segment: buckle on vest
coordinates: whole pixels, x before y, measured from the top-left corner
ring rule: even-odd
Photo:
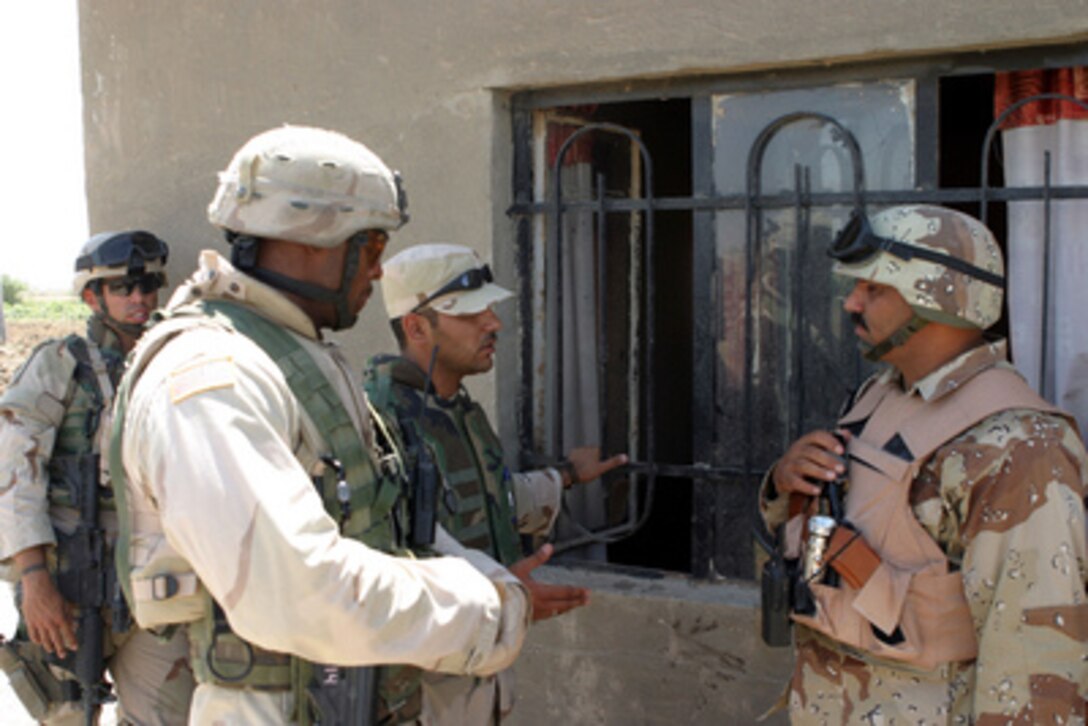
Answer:
[[[154,576],[150,581],[152,599],[158,601],[172,598],[178,594],[180,587],[178,580],[174,575],[167,573]]]
[[[388,478],[395,480],[399,480],[403,475],[403,471],[400,458],[397,454],[389,454],[379,458],[379,467],[383,475]]]

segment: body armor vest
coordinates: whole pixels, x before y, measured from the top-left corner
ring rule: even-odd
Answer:
[[[505,566],[522,559],[523,554],[515,521],[515,509],[509,471],[504,465],[501,445],[481,407],[461,391],[451,402],[437,399],[432,392],[424,398],[425,375],[412,363],[405,358],[381,357],[375,359],[367,372],[365,385],[368,395],[379,410],[396,419],[401,427],[411,427],[435,452],[438,466],[449,489],[449,506],[440,507],[441,523],[462,545],[486,552]]]
[[[404,551],[404,475],[398,441],[374,410],[370,411],[375,429],[375,449],[366,446],[334,389],[307,352],[286,330],[244,307],[224,301],[206,301],[173,312],[151,332],[149,353],[140,357],[133,374],[125,378],[120,391],[110,453],[112,476],[117,485],[121,533],[117,551],[118,568],[137,619],[146,626],[187,623],[194,656],[191,664],[198,682],[227,687],[295,691],[295,720],[304,725],[312,722],[307,689],[317,665],[283,653],[270,652],[247,642],[232,632],[220,607],[203,588],[190,568],[165,542],[152,552],[129,550],[133,527],[161,535],[161,526],[154,514],[129,511],[124,492],[120,447],[123,435],[124,411],[132,385],[147,361],[173,336],[194,325],[214,325],[243,334],[257,344],[276,363],[328,449],[321,459],[324,465],[314,483],[328,512],[339,524],[343,535],[385,552]],[[404,695],[385,688],[380,699],[394,703],[406,700]]]
[[[855,591],[844,581],[837,587],[811,583],[817,611],[811,617],[793,613],[793,619],[836,640],[863,656],[870,655],[929,670],[943,663],[971,660],[977,656],[978,645],[960,571],[953,569],[943,551],[914,516],[909,499],[911,484],[931,454],[965,430],[1000,411],[1018,408],[1049,412],[1056,410],[1036,395],[1013,369],[993,367],[974,376],[955,391],[930,403],[902,391],[896,383],[877,383],[864,390],[838,426],[857,432],[847,446],[849,487],[844,515],[882,560],[861,588]]]
[[[410,440],[425,442],[433,451],[444,483],[446,506],[438,505],[441,525],[464,546],[486,552],[506,566],[522,558],[519,536],[514,521],[514,506],[508,471],[503,464],[501,446],[482,409],[465,395],[458,395],[451,403],[437,399],[432,390],[426,397],[427,377],[413,362],[401,357],[384,356],[373,359],[365,374],[365,387],[372,404],[403,428],[411,428],[415,435]],[[421,710],[420,694],[421,670],[410,666],[388,666],[381,669],[379,683],[412,696],[400,707],[393,710],[397,723],[412,723]]]

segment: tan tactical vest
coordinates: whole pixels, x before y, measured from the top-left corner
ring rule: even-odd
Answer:
[[[930,670],[942,663],[973,660],[979,648],[960,573],[951,569],[946,555],[914,516],[909,499],[911,484],[930,455],[949,440],[993,414],[1012,408],[1060,413],[1033,392],[1014,370],[996,367],[977,374],[956,391],[930,403],[905,393],[896,384],[875,384],[866,389],[838,424],[843,427],[863,427],[850,441],[847,449],[849,486],[845,507],[845,518],[857,528],[882,562],[858,591],[843,582],[837,587],[810,585],[818,607],[814,616],[793,615],[794,620],[864,653]],[[888,452],[888,443],[898,439],[911,458]],[[902,634],[902,640],[877,637],[873,625],[886,634]]]
[[[118,571],[136,621],[144,628],[187,625],[194,656],[191,664],[197,681],[224,687],[295,691],[295,711],[292,720],[302,724],[312,723],[306,691],[314,665],[300,659],[259,648],[237,636],[186,560],[172,548],[164,533],[155,503],[135,490],[126,490],[121,454],[125,410],[131,386],[153,356],[175,335],[200,325],[238,331],[257,343],[277,364],[309,417],[300,429],[301,445],[296,451],[300,464],[312,474],[329,514],[340,522],[342,534],[385,552],[403,553],[397,521],[405,522],[404,499],[401,495],[404,474],[397,440],[374,409],[370,410],[377,437],[392,444],[393,455],[361,445],[358,433],[319,370],[309,361],[307,353],[289,334],[242,307],[223,301],[207,301],[176,311],[149,331],[131,361],[129,371],[120,388],[110,452],[112,478],[117,485],[120,534],[117,552]],[[381,707],[392,710],[411,696],[395,690],[398,684],[382,684]],[[334,451],[336,461],[320,452]]]

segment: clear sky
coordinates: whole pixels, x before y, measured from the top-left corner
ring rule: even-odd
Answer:
[[[4,225],[0,245],[0,271],[43,291],[67,291],[70,285],[75,254],[88,235],[84,181],[78,35],[77,0],[49,0],[28,2],[0,2],[0,135],[3,151],[0,169],[0,209]]]

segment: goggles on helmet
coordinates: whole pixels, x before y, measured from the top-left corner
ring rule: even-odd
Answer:
[[[466,270],[417,305],[411,312],[418,311],[435,300],[449,294],[479,289],[488,283],[493,282],[493,276],[488,264],[479,267]]]
[[[1004,281],[1002,276],[978,267],[958,258],[933,250],[912,245],[875,234],[866,215],[856,212],[832,243],[828,250],[828,255],[843,264],[857,264],[870,260],[879,253],[885,252],[906,261],[916,258],[939,264],[997,287],[1003,287]]]
[[[117,278],[108,278],[103,280],[104,285],[111,293],[124,297],[130,296],[135,288],[143,294],[149,294],[157,291],[165,285],[165,275],[160,272],[135,275],[129,275]]]
[[[75,270],[87,270],[97,267],[126,267],[130,276],[141,274],[147,262],[159,259],[164,265],[168,256],[168,247],[157,237],[144,231],[133,231],[115,235],[88,254],[80,256],[76,261]]]

